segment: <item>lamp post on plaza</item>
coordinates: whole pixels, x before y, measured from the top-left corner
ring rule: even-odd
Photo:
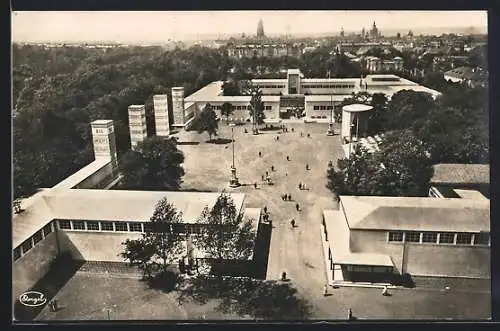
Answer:
[[[231,177],[229,182],[229,186],[234,188],[240,186],[239,180],[238,179],[236,175],[236,171],[234,157],[234,128],[231,128],[232,138],[232,160],[231,173]]]
[[[332,95],[330,95],[330,104],[331,108],[330,115],[329,127],[327,133],[328,136],[332,136],[334,135],[333,120],[333,106]]]

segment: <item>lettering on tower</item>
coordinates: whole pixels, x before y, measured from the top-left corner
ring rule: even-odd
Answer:
[[[153,97],[154,111],[155,121],[156,135],[159,136],[168,137],[170,134],[170,129],[168,109],[168,97],[165,93],[165,95],[154,95]]]
[[[102,158],[110,158],[114,168],[117,167],[117,161],[116,144],[114,128],[112,120],[96,120],[91,123],[93,146],[95,159]]]

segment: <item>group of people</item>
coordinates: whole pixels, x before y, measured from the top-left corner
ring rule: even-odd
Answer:
[[[307,190],[306,185],[304,184],[305,183],[299,182],[298,186],[299,190]]]
[[[292,201],[292,197],[291,194],[282,194],[281,197],[283,201]]]

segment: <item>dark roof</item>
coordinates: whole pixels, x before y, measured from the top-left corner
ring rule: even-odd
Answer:
[[[474,185],[481,184],[490,184],[490,168],[488,164],[437,164],[433,166],[434,170],[434,174],[431,180],[431,184],[444,184],[448,185],[459,184],[470,184]]]

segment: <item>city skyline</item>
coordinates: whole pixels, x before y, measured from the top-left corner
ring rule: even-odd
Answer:
[[[180,12],[12,12],[12,41],[17,42],[50,41],[70,41],[74,42],[95,41],[139,42],[156,42],[174,40],[202,39],[216,36],[226,37],[239,34],[256,35],[258,20],[263,19],[265,35],[319,35],[327,33],[338,35],[342,27],[346,33],[359,31],[363,28],[370,29],[374,21],[382,34],[394,35],[398,32],[405,35],[409,30],[420,31],[432,31],[441,29],[444,33],[453,28],[460,29],[472,28],[479,33],[487,33],[487,11],[311,11],[204,11]],[[318,25],[317,22],[326,22]]]

